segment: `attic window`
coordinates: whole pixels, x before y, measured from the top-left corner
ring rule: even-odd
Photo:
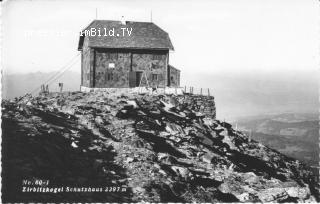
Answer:
[[[109,63],[108,68],[113,69],[115,68],[115,63]]]

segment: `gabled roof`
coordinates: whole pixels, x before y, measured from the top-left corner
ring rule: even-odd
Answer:
[[[169,64],[169,66],[168,64],[169,69],[177,70],[175,71],[180,72],[180,70],[173,66]]]
[[[98,33],[94,36],[80,36],[78,50],[82,50],[84,39],[86,37],[88,38],[88,47],[111,48],[120,48],[143,49],[167,49],[174,50],[173,46],[170,40],[168,33],[163,30],[152,22],[142,22],[126,21],[126,24],[124,26],[120,21],[102,20],[93,20],[83,31],[93,28],[100,31],[101,36],[98,36]],[[108,33],[111,28],[115,30],[115,36],[105,36],[105,31],[107,31],[106,35],[110,35]],[[125,35],[123,35],[123,28],[127,28],[129,32],[132,29],[131,35],[129,35],[125,29]],[[118,34],[120,36],[116,36]]]

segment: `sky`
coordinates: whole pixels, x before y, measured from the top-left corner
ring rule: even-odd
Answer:
[[[78,1],[54,0],[50,1],[42,0],[11,0],[2,4],[2,67],[6,73],[48,72],[58,70],[77,54],[78,32],[96,18],[96,8],[97,10],[97,19],[120,20],[122,14],[127,20],[136,21],[151,21],[151,10],[152,12],[152,21],[168,32],[175,49],[170,55],[170,64],[182,70],[185,76],[191,76],[195,73],[204,73],[213,74],[219,72],[251,72],[259,71],[274,72],[280,70],[299,71],[317,69],[320,61],[319,48],[320,19],[319,4],[317,0],[203,0],[197,1],[183,0],[164,0],[160,1],[150,0],[130,0]],[[80,72],[80,58],[71,70]],[[183,81],[187,83],[188,77]]]
[[[202,88],[211,88],[217,105],[217,113],[220,118],[229,118],[246,114],[258,114],[291,110],[296,111],[317,110],[318,104],[318,89],[320,57],[320,5],[318,0],[184,0],[82,0],[78,1],[68,0],[9,0],[2,4],[1,16],[2,22],[1,66],[4,74],[14,74],[36,72],[47,72],[58,71],[79,53],[77,49],[79,37],[79,32],[95,19],[114,20],[120,20],[123,15],[127,21],[140,21],[153,22],[168,32],[175,50],[170,53],[170,64],[181,70],[181,86],[193,86],[196,90]],[[80,73],[80,56],[70,70]]]

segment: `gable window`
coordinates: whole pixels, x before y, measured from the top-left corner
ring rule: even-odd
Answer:
[[[152,80],[154,81],[158,80],[158,74],[152,74]]]

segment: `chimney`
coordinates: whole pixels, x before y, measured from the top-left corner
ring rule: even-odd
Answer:
[[[121,23],[122,25],[126,25],[126,22],[124,16],[122,16],[121,19]]]

